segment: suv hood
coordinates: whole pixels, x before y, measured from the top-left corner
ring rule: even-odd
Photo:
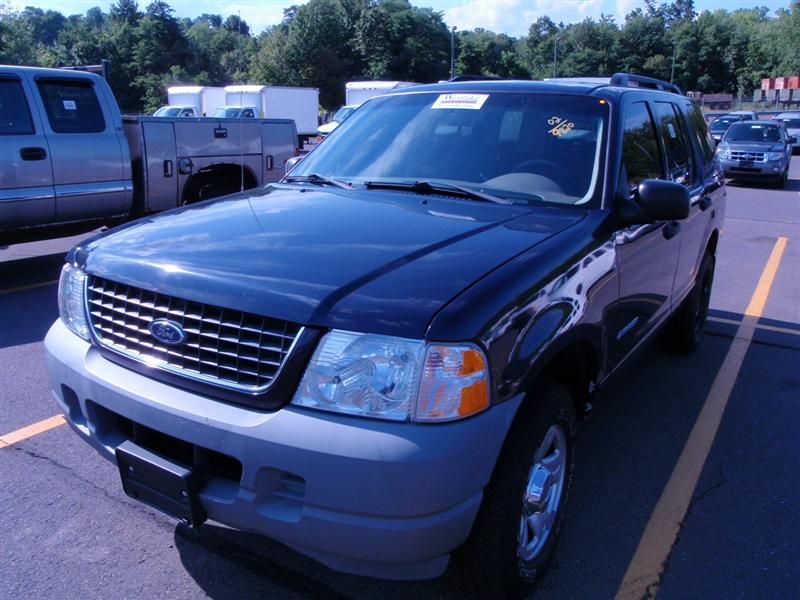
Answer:
[[[586,212],[567,208],[501,206],[462,199],[378,190],[339,190],[291,185],[262,188],[146,218],[93,239],[72,251],[70,259],[82,264],[90,274],[164,294],[306,324],[422,338],[434,313],[461,291],[514,256],[580,220]]]
[[[780,143],[772,142],[728,141],[723,139],[723,143],[727,144],[729,149],[739,152],[739,151],[762,152],[779,152],[784,150],[785,146]]]

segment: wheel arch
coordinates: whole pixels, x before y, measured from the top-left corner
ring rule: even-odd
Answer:
[[[243,189],[250,189],[258,186],[258,180],[255,174],[249,166],[236,163],[215,163],[199,170],[191,175],[184,185],[181,196],[181,202],[186,203],[196,202],[206,198],[201,197],[200,192],[204,186],[216,184],[229,189],[233,192],[239,191],[243,183]]]

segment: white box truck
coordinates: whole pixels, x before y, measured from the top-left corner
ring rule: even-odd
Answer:
[[[400,81],[354,81],[346,83],[346,100],[345,104],[348,106],[359,106],[367,100],[373,97],[385,94],[394,89],[416,85],[417,83]]]
[[[194,117],[209,116],[214,112],[217,107],[223,105],[225,101],[225,91],[223,87],[200,86],[173,86],[168,89],[168,106],[160,108],[155,116],[190,116]]]
[[[286,119],[291,119],[295,121],[298,135],[302,144],[308,137],[317,135],[319,108],[319,90],[314,88],[262,85],[231,85],[225,87],[225,106],[232,108],[255,108],[255,118]]]

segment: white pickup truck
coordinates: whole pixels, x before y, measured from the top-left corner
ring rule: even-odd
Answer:
[[[105,79],[87,72],[0,65],[0,245],[24,233],[28,237],[51,235],[69,225],[107,221],[154,212],[250,188],[279,179],[283,175],[285,161],[297,154],[297,130],[291,119],[239,119],[123,117]]]

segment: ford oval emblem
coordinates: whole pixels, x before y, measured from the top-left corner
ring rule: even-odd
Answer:
[[[186,339],[186,335],[182,328],[179,324],[167,319],[156,319],[150,324],[149,329],[152,336],[157,340],[168,345],[175,345],[183,343]]]

